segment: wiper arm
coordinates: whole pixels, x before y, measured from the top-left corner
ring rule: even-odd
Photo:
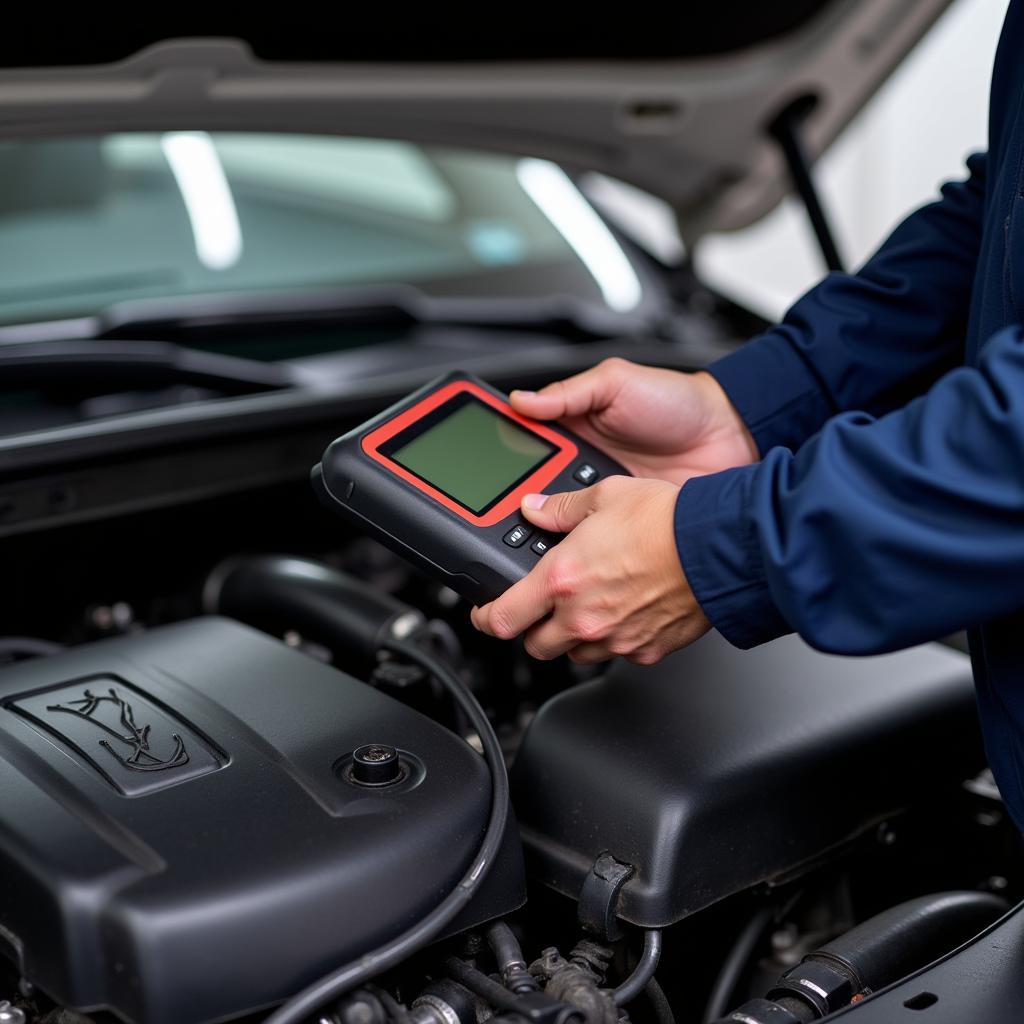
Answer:
[[[509,298],[493,297],[433,297],[408,284],[295,291],[234,293],[131,300],[112,305],[95,316],[52,322],[0,327],[0,341],[36,338],[97,338],[114,339],[151,336],[168,337],[242,332],[291,325],[410,327],[420,324],[551,330],[593,339],[618,336],[641,330],[651,331],[650,312],[618,313],[572,295]]]
[[[420,295],[415,289],[398,286],[387,288],[208,294],[169,298],[130,300],[110,306],[98,315],[96,336],[107,338],[142,336],[151,332],[164,336],[178,333],[217,332],[226,328],[236,330],[289,325],[333,324],[357,326],[363,324],[404,326],[422,322],[419,309]]]
[[[12,386],[80,385],[94,381],[103,385],[128,388],[183,384],[212,389],[227,395],[251,394],[281,389],[294,383],[286,366],[260,363],[236,357],[190,349],[168,342],[108,340],[74,340],[70,341],[33,341],[0,345],[0,380],[5,388]]]

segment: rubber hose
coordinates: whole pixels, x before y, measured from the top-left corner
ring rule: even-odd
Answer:
[[[644,932],[644,945],[640,960],[628,978],[614,990],[613,999],[617,1006],[625,1005],[641,994],[657,970],[662,948],[662,934],[660,930],[651,929]]]

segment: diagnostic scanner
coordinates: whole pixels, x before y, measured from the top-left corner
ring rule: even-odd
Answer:
[[[469,374],[451,373],[431,382],[361,426],[333,441],[311,473],[314,487],[325,504],[427,573],[475,604],[488,603],[524,576],[562,536],[539,531],[521,516],[520,503],[526,493],[552,493],[583,488],[611,475],[630,475],[619,463],[559,425],[530,420],[514,411],[503,394]]]

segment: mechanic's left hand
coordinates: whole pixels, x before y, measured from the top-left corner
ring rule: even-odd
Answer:
[[[594,664],[620,654],[636,664],[651,664],[702,636],[711,627],[692,593],[680,565],[674,534],[674,510],[679,488],[670,482],[624,477],[611,477],[591,487],[576,492],[525,496],[522,508],[524,516],[541,530],[569,534],[546,554],[532,571],[495,600],[471,611],[472,623],[481,631],[506,640],[525,632],[525,649],[534,657],[546,661],[566,652],[578,664]]]

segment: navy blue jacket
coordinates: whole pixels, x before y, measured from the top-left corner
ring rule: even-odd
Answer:
[[[747,648],[794,629],[813,646],[830,652],[864,655],[902,648],[968,627],[988,758],[1014,820],[1024,830],[1024,283],[1024,0],[1013,0],[1007,14],[992,79],[988,153],[968,159],[969,179],[943,188],[941,199],[908,217],[857,274],[832,274],[796,303],[781,323],[710,368],[752,431],[764,459],[758,464],[691,480],[682,488],[676,510],[676,536],[685,574],[708,618],[734,644]]]

